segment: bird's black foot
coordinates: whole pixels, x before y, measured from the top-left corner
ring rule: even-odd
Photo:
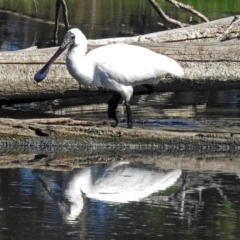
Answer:
[[[117,108],[122,97],[119,93],[115,93],[109,101],[108,104],[108,115],[109,119],[112,119],[116,121],[116,124],[112,127],[116,127],[117,126],[119,122],[117,117],[116,114],[116,108]]]

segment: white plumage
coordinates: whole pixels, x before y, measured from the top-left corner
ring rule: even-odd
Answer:
[[[65,36],[62,44],[57,52],[43,68],[35,76],[35,80],[38,82],[42,81],[47,75],[49,69],[54,60],[69,46],[69,49],[66,58],[66,63],[69,73],[81,84],[88,86],[101,86],[107,89],[113,90],[119,93],[126,102],[127,113],[128,117],[128,127],[132,128],[132,123],[131,112],[129,102],[133,94],[133,86],[147,84],[157,84],[161,76],[169,74],[179,77],[183,77],[184,73],[180,65],[174,60],[166,56],[154,52],[142,47],[124,44],[113,44],[100,47],[91,51],[87,55],[87,40],[83,33],[78,29],[75,28],[68,31]]]

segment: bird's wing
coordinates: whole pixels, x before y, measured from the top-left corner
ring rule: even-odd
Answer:
[[[94,61],[96,68],[100,75],[104,76],[121,84],[126,85],[136,85],[146,83],[156,83],[156,79],[168,73],[177,76],[181,77],[183,75],[183,71],[179,64],[174,60],[168,57],[154,52],[142,47],[123,44],[114,44],[98,48],[92,51],[87,55],[87,59],[91,59],[91,61]]]

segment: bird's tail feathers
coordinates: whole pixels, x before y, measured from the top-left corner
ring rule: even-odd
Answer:
[[[181,78],[184,76],[184,71],[183,69],[175,60],[171,59],[173,61],[171,65],[168,68],[168,73],[176,77]]]

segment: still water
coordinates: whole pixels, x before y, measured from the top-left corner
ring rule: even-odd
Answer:
[[[239,239],[240,233],[240,185],[239,173],[231,172],[194,171],[176,169],[162,169],[153,164],[146,164],[134,162],[119,162],[66,171],[36,170],[27,168],[15,169],[0,169],[0,240],[18,239],[141,239]]]

